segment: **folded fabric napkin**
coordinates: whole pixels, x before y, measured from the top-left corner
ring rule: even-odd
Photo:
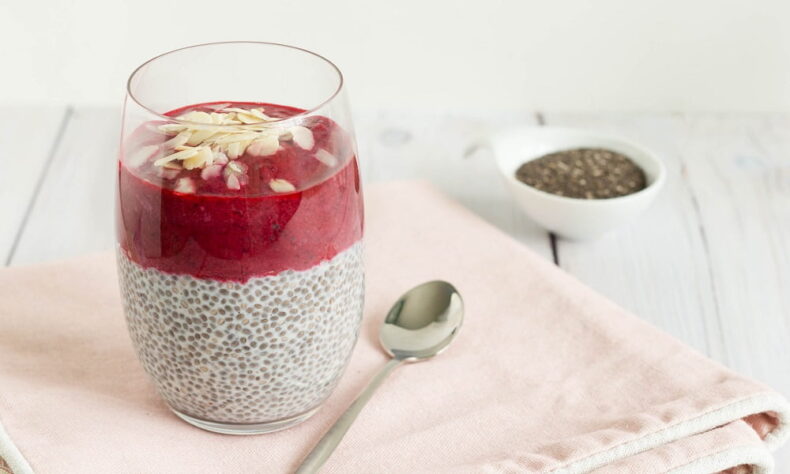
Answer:
[[[292,429],[262,436],[236,437],[203,432],[175,418],[162,403],[135,358],[122,316],[113,257],[105,254],[59,263],[0,271],[0,422],[0,453],[16,473],[237,473],[287,472],[294,467],[387,358],[377,344],[377,330],[391,303],[406,289],[427,279],[445,279],[455,284],[467,303],[465,325],[448,351],[430,362],[401,367],[385,382],[324,468],[327,473],[426,473],[519,472],[594,473],[733,472],[771,472],[770,452],[787,438],[788,405],[780,395],[713,362],[613,304],[426,185],[392,183],[367,189],[367,303],[364,326],[350,366],[337,389],[315,417]]]

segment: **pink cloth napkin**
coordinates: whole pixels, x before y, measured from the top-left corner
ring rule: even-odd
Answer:
[[[33,470],[39,473],[249,473],[286,472],[292,469],[386,359],[376,342],[377,329],[389,306],[403,291],[424,280],[445,279],[454,283],[464,296],[467,311],[464,328],[448,351],[430,362],[401,367],[382,386],[325,467],[327,473],[593,472],[597,473],[730,472],[771,472],[771,450],[787,438],[788,407],[782,396],[711,361],[610,302],[427,186],[393,183],[367,189],[367,306],[364,326],[350,366],[336,392],[314,418],[288,431],[252,437],[234,437],[203,432],[180,421],[165,408],[136,360],[123,321],[112,255],[106,254],[58,263],[0,271],[0,423],[0,453],[19,474]]]

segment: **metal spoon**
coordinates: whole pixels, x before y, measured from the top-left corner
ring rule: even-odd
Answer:
[[[393,357],[378,373],[345,412],[325,434],[304,460],[296,472],[298,474],[309,474],[316,473],[330,456],[372,395],[390,373],[404,362],[415,362],[428,359],[442,352],[449,344],[457,333],[463,321],[463,304],[460,294],[451,284],[443,281],[431,281],[415,287],[402,296],[391,308],[380,330],[380,342],[384,350]]]

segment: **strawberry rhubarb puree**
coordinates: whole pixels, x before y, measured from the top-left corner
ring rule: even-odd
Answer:
[[[202,279],[243,282],[253,277],[275,275],[286,270],[305,270],[332,258],[362,238],[362,203],[358,168],[349,139],[338,125],[325,117],[306,117],[290,132],[274,140],[274,150],[265,151],[268,141],[254,141],[237,157],[238,149],[229,148],[221,157],[215,153],[212,164],[188,169],[189,161],[156,162],[164,155],[177,152],[178,148],[166,151],[167,140],[176,140],[177,129],[169,132],[164,122],[143,124],[127,141],[128,151],[119,164],[118,236],[121,248],[130,260],[145,268],[153,268],[168,273],[189,275]],[[166,115],[183,117],[185,113],[257,108],[274,120],[301,114],[301,109],[278,105],[247,103],[222,104],[212,103],[181,108]]]

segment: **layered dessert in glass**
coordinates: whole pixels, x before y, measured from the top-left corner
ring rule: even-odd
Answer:
[[[226,433],[257,433],[283,428],[308,418],[330,394],[345,368],[358,335],[364,293],[362,254],[363,204],[352,134],[330,116],[296,106],[254,101],[213,101],[180,106],[126,125],[118,169],[118,266],[127,324],[140,361],[171,409],[183,419],[200,427]]]

